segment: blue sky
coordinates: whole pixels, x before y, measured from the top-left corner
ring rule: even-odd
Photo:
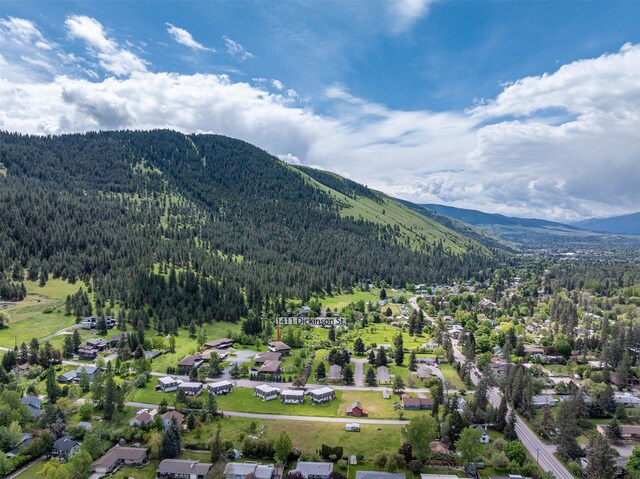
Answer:
[[[168,127],[186,131],[209,131],[243,138],[290,162],[327,168],[388,193],[415,201],[443,203],[505,213],[565,220],[640,211],[640,194],[637,190],[640,147],[632,126],[640,118],[639,79],[640,2],[529,1],[491,2],[409,0],[337,2],[148,2],[11,2],[0,3],[0,101],[11,106],[0,119],[2,129],[42,134],[99,129]]]

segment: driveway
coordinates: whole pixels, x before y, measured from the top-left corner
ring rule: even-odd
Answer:
[[[364,363],[368,360],[363,358],[352,358],[351,360],[354,364],[355,368],[354,377],[354,383],[356,387],[364,387],[364,381],[365,377],[364,372]]]

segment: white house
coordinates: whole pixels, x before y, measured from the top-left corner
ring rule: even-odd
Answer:
[[[265,384],[254,387],[254,396],[258,397],[264,401],[272,400],[277,398],[280,392],[280,389]]]
[[[227,394],[232,391],[233,385],[230,381],[226,380],[215,382],[207,384],[207,388],[210,394],[216,395]]]
[[[280,398],[282,403],[287,404],[301,404],[304,402],[304,398],[305,392],[302,390],[296,390],[289,389],[283,390],[280,394]]]
[[[157,384],[155,389],[162,392],[167,392],[176,391],[178,386],[182,381],[169,377],[162,377],[157,379]]]
[[[309,396],[311,400],[318,404],[326,402],[335,399],[335,393],[333,389],[328,387],[324,387],[309,391]]]

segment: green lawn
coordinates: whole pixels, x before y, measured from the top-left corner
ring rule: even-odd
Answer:
[[[164,398],[170,406],[174,404],[176,392],[171,392],[165,393],[157,391],[154,389],[157,383],[158,377],[152,376],[145,386],[144,388],[133,388],[129,394],[127,399],[128,401],[152,404],[159,404]]]
[[[361,424],[361,432],[345,432],[345,424],[297,421],[252,420],[253,419],[229,417],[218,422],[201,426],[194,431],[185,434],[183,442],[209,443],[214,435],[217,424],[221,424],[221,438],[233,441],[236,448],[240,448],[242,443],[240,438],[247,434],[259,435],[264,424],[266,437],[273,437],[285,430],[290,436],[295,447],[307,452],[313,452],[324,444],[344,447],[344,455],[361,454],[370,460],[380,450],[390,451],[397,450],[403,442],[401,426],[375,425]],[[249,426],[252,422],[256,425],[255,432],[250,432]]]
[[[467,387],[459,376],[455,367],[451,365],[447,364],[440,364],[439,367],[444,376],[448,383],[450,388],[459,390],[462,389],[467,389]]]
[[[341,391],[336,391],[337,400],[322,404],[315,404],[307,396],[303,405],[286,404],[282,404],[279,399],[268,401],[263,401],[258,398],[253,396],[253,389],[236,387],[230,394],[217,397],[218,408],[224,410],[271,414],[293,414],[301,416],[315,416],[336,417],[341,395]]]
[[[156,479],[156,474],[157,468],[159,461],[157,460],[151,460],[148,464],[142,467],[136,467],[126,466],[121,469],[115,474],[109,477],[112,479],[127,479],[131,477],[138,479]]]
[[[315,296],[320,302],[323,307],[327,308],[331,308],[332,311],[340,311],[349,304],[363,300],[365,304],[369,301],[376,303],[379,299],[380,290],[376,288],[371,288],[373,289],[363,291],[355,288],[353,294],[340,294],[332,296]]]
[[[562,376],[570,376],[571,373],[566,365],[545,365],[544,367],[557,375]]]
[[[364,342],[367,347],[373,343],[378,345],[383,344],[388,344],[393,345],[394,339],[401,330],[386,323],[373,323],[362,329],[351,331],[345,335],[351,347],[356,338],[360,337]],[[404,327],[403,334],[403,345],[405,349],[412,349],[420,346],[429,339],[426,335],[416,336],[410,336]],[[408,362],[408,354],[406,358]]]

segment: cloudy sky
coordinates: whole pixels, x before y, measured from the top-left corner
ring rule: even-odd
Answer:
[[[0,9],[0,129],[41,135],[92,130],[171,128],[186,132],[213,132],[248,140],[284,160],[331,170],[390,194],[417,202],[433,202],[508,214],[568,220],[640,211],[640,2],[390,0],[303,2],[171,2],[48,2],[3,0]]]

